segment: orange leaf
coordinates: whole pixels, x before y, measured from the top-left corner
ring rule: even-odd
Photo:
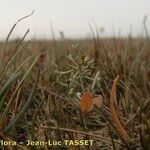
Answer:
[[[99,95],[93,99],[93,104],[99,107],[99,109],[102,105],[103,99],[102,95]]]
[[[90,111],[93,103],[93,97],[91,93],[92,92],[87,91],[85,92],[81,95],[80,104],[80,106],[81,112],[86,113]]]

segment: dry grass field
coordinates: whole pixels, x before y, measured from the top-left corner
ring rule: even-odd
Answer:
[[[138,150],[150,150],[150,57],[150,40],[147,33],[145,38],[133,38],[130,36],[127,38],[100,38],[97,34],[91,39],[85,39],[73,40],[69,39],[51,40],[32,40],[28,41],[24,39],[26,35],[21,39],[9,40],[9,34],[7,40],[0,42],[1,55],[0,60],[0,145],[0,149],[17,150],[42,150],[46,150],[50,149],[55,150],[117,150],[121,149]],[[42,141],[50,141],[63,142],[59,145],[54,145],[42,144]],[[78,141],[65,144],[64,140],[84,140],[80,144]],[[27,140],[35,141],[35,146],[27,145]],[[85,140],[95,140],[91,145],[86,145]],[[17,140],[17,145],[14,144]]]

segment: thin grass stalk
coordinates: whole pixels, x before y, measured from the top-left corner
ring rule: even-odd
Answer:
[[[112,142],[111,141],[111,139],[103,136],[98,135],[96,135],[100,133],[95,134],[97,133],[93,134],[81,131],[71,129],[63,128],[54,127],[48,126],[43,126],[40,128],[46,129],[59,130],[57,129],[64,131],[72,132],[81,134],[85,135],[89,135],[90,137],[94,137],[99,140],[101,140],[105,142],[105,140],[108,141]],[[118,144],[119,144],[124,147],[125,145],[116,140],[113,141]]]
[[[2,125],[3,125],[7,114],[13,100],[19,89],[23,83],[25,79],[30,72],[33,68],[37,62],[39,58],[39,56],[37,56],[37,57],[32,64],[22,79],[19,83],[14,92],[6,107],[3,114],[1,119],[0,122]]]
[[[24,115],[28,109],[31,103],[34,98],[37,88],[40,75],[40,70],[38,69],[36,80],[34,84],[33,88],[28,99],[26,103],[21,110],[16,118],[10,123],[8,125],[4,130],[4,133],[9,131],[13,126],[14,125],[20,120],[21,120],[21,119]]]
[[[110,132],[110,135],[112,143],[113,149],[116,150],[116,149],[113,137],[112,133],[111,128],[108,122],[107,121],[107,125]]]
[[[30,12],[30,14],[25,16],[21,18],[14,24],[9,33],[4,44],[1,54],[1,59],[3,59],[3,56],[6,49],[6,47],[8,43],[8,41],[14,29],[18,23],[27,18],[34,14],[34,12],[33,10],[31,14]],[[2,60],[0,63],[0,68],[2,68]]]
[[[17,69],[11,76],[10,79],[14,76],[13,75],[17,74],[22,67],[31,59],[33,59],[33,57],[34,57],[38,54],[36,54],[30,57],[21,64]],[[1,102],[0,103],[0,109],[2,105],[2,102]],[[3,93],[4,94],[2,90],[1,93],[2,91],[1,95]],[[0,97],[0,102],[1,100],[1,99]],[[4,90],[4,89],[3,88],[3,90]]]
[[[17,79],[21,76],[21,72],[16,72],[12,74],[12,75],[8,80],[1,90],[0,93],[0,110],[2,107],[3,101],[3,97],[5,94]]]
[[[2,72],[1,75],[0,80],[0,84],[3,79],[5,75],[5,74],[9,68],[9,67],[13,61],[14,59],[15,61],[15,59],[18,55],[24,48],[28,43],[29,42],[27,42],[23,44],[21,48],[20,46],[20,49],[15,53],[13,57],[10,56],[8,60],[5,65],[5,67]]]

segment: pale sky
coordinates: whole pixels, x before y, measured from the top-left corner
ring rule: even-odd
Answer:
[[[98,29],[105,28],[103,35],[110,36],[108,35],[113,35],[113,30],[117,36],[120,29],[121,35],[126,36],[131,30],[133,35],[141,35],[143,32],[143,24],[142,24],[144,16],[146,15],[148,16],[147,25],[148,29],[150,29],[150,0],[0,0],[0,39],[6,38],[7,35],[14,23],[20,18],[32,12],[33,9],[36,12],[31,17],[24,20],[17,26],[12,35],[12,37],[21,37],[29,27],[30,31],[28,38],[32,37],[41,38],[51,38],[51,23],[53,26],[56,37],[60,37],[59,32],[63,31],[66,37],[84,37],[87,35],[91,34],[91,32],[88,23],[90,23],[95,30],[95,23]]]

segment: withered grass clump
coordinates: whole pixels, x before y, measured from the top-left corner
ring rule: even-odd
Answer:
[[[26,41],[25,39],[29,32],[28,29],[22,39],[18,39],[13,41],[8,41],[17,23],[31,15],[24,17],[15,24],[9,34],[5,42],[0,42],[1,51],[0,66],[0,139],[18,142],[16,147],[9,146],[5,147],[1,145],[0,148],[17,149],[64,149],[69,150],[73,148],[79,150],[85,148],[84,146],[78,146],[72,147],[64,145],[47,147],[49,145],[31,147],[25,145],[26,140],[60,140],[69,139],[73,140],[78,139],[89,139],[94,140],[94,145],[86,147],[88,149],[112,149],[116,150],[121,149],[150,149],[150,68],[150,42],[147,33],[145,38],[132,38],[131,35],[128,39],[118,38],[111,38],[103,39],[99,38],[98,33],[96,37],[93,32],[94,39],[76,40],[63,39],[50,41],[46,40],[35,41],[37,40]],[[103,99],[100,107],[91,104],[90,99],[91,110],[84,99],[82,105],[87,112],[83,117],[80,106],[81,95],[88,90],[95,97],[99,96]],[[22,142],[25,144],[18,143]]]

